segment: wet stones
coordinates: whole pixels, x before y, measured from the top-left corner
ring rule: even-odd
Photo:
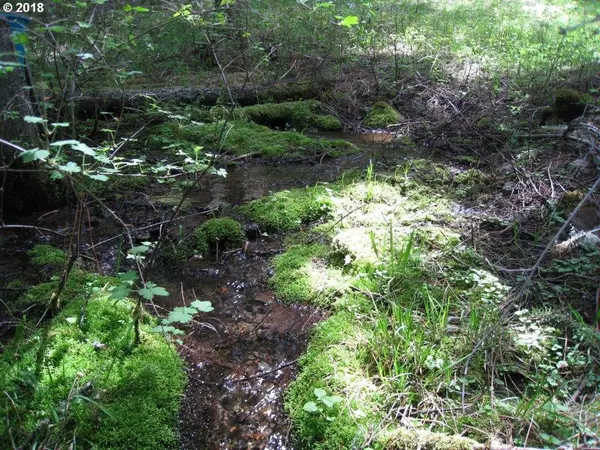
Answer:
[[[246,225],[245,224],[244,230],[246,237],[249,241],[253,241],[257,240],[260,236],[261,235],[261,231],[259,225],[255,223],[250,223]]]

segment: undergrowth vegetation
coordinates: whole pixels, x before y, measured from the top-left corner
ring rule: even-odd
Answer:
[[[335,183],[319,194],[327,199],[327,221],[306,232],[292,236],[287,251],[273,260],[275,271],[271,284],[282,300],[297,302],[311,302],[329,308],[332,315],[317,327],[302,361],[300,374],[287,393],[287,408],[303,447],[321,449],[362,447],[383,448],[407,448],[404,426],[413,430],[412,440],[431,442],[435,448],[462,448],[473,444],[450,437],[457,434],[481,441],[491,437],[524,445],[555,445],[569,440],[575,434],[586,433],[598,407],[597,401],[581,405],[571,400],[584,392],[595,393],[600,381],[596,374],[600,361],[600,339],[574,310],[552,307],[516,308],[508,322],[500,313],[511,288],[487,267],[485,259],[459,240],[460,220],[449,214],[450,203],[446,199],[453,187],[472,179],[479,183],[479,173],[466,171],[436,184],[435,190],[425,184],[436,165],[408,161],[394,176],[375,174],[369,170],[365,179]],[[287,211],[306,200],[304,190],[285,193]],[[254,203],[256,208],[277,202],[281,193]],[[319,395],[340,397],[340,401],[319,403]],[[482,339],[483,349],[475,350]],[[392,444],[395,435],[399,443]]]
[[[151,331],[155,321],[146,315],[142,327],[144,345],[136,347],[131,346],[133,336],[132,305],[126,301],[114,302],[97,278],[78,285],[75,297],[69,290],[67,295],[71,297],[61,312],[37,331],[31,332],[29,323],[23,319],[12,342],[5,348],[0,358],[0,389],[3,393],[1,404],[5,419],[0,422],[0,434],[4,448],[63,448],[76,445],[87,448],[110,449],[156,449],[177,448],[178,436],[174,429],[184,384],[182,364],[175,350],[162,336]]]
[[[286,408],[299,449],[468,450],[478,443],[544,447],[593,447],[600,443],[600,352],[598,280],[600,201],[590,186],[598,176],[599,1],[407,0],[311,1],[201,0],[190,3],[82,0],[42,3],[26,32],[11,33],[1,17],[0,101],[0,232],[32,232],[33,238],[14,237],[10,248],[21,248],[14,266],[0,264],[0,279],[14,277],[0,288],[0,371],[0,448],[177,449],[177,416],[185,384],[184,364],[173,345],[209,329],[222,341],[198,352],[197,369],[215,352],[219,367],[246,351],[247,340],[267,338],[260,325],[271,321],[272,293],[254,292],[267,287],[233,282],[215,292],[224,321],[266,311],[260,323],[237,323],[220,336],[217,324],[192,320],[197,313],[213,311],[211,302],[195,299],[187,304],[182,273],[213,283],[223,272],[206,264],[225,264],[232,255],[244,261],[276,253],[268,286],[284,303],[305,303],[326,312],[299,361],[299,372],[286,394]],[[243,172],[253,157],[268,165],[294,162],[337,170],[363,150],[346,140],[320,138],[318,132],[371,129],[372,144],[393,143],[379,154],[385,170],[372,163],[331,183],[280,191],[232,208],[232,216],[248,221],[249,244],[241,222],[223,216],[202,222],[197,216],[216,212],[202,190],[232,189],[225,198],[257,199],[242,187],[220,184],[204,176],[227,177],[226,163]],[[153,270],[178,277],[183,305],[157,318],[163,311],[153,301],[170,293],[149,279]],[[34,218],[20,214],[62,200],[62,208]],[[249,416],[236,412],[229,434],[240,436]],[[225,304],[230,292],[250,288],[234,308]],[[214,415],[215,402],[201,390],[204,416]],[[263,236],[277,245],[251,254]],[[241,348],[226,355],[230,330]],[[269,356],[255,365],[275,375]],[[263,378],[256,372],[235,382]],[[223,409],[238,405],[222,398]],[[401,146],[404,160],[391,155]],[[222,389],[221,380],[204,385]],[[245,314],[235,312],[245,302]]]
[[[253,154],[271,158],[294,158],[321,155],[334,157],[359,151],[354,145],[344,140],[327,140],[310,137],[295,131],[274,131],[263,125],[239,120],[235,120],[225,124],[226,130],[222,133],[223,122],[184,125],[179,123],[172,123],[160,125],[152,138],[152,142],[164,148],[169,148],[202,146],[211,149],[220,149],[225,153],[239,156]]]

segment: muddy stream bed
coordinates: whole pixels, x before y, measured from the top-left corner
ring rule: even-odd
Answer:
[[[325,313],[308,306],[280,304],[268,287],[268,280],[271,275],[270,258],[283,251],[282,236],[260,236],[247,244],[245,252],[241,250],[222,255],[217,259],[192,259],[184,269],[176,273],[158,267],[149,278],[169,291],[170,296],[159,300],[158,307],[164,312],[197,299],[213,303],[214,311],[197,315],[194,322],[188,326],[180,351],[185,360],[188,383],[179,418],[182,449],[294,449],[289,424],[283,408],[283,392],[297,371],[297,361],[306,347],[311,327],[324,318]],[[191,209],[226,208],[282,190],[336,180],[343,171],[353,169],[364,170],[370,161],[391,167],[406,157],[422,156],[389,146],[373,143],[371,137],[360,138],[336,133],[325,137],[348,139],[362,147],[361,154],[315,164],[292,163],[269,165],[252,162],[228,169],[227,178],[211,177],[193,197]],[[0,294],[4,282],[27,268],[26,251],[37,243],[50,243],[64,248],[67,239],[47,233],[43,235],[16,230],[2,230],[2,245],[0,249]],[[156,207],[140,211],[122,204],[121,212],[136,228],[160,220],[168,209],[161,210]],[[39,219],[43,212],[31,218],[29,223],[59,231],[67,228],[71,214],[61,210]],[[115,240],[106,244],[95,253],[100,262],[94,265],[106,273],[114,272],[118,244]],[[108,217],[95,218],[93,242],[100,242],[120,232]],[[209,216],[196,215],[182,222],[185,229],[196,227]]]

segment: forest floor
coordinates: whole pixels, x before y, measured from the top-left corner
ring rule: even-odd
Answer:
[[[597,127],[591,120],[540,127],[541,109],[504,86],[492,101],[485,89],[464,92],[456,87],[415,83],[415,88],[389,100],[401,114],[396,123],[366,133],[365,116],[349,94],[323,104],[287,103],[240,110],[229,121],[224,145],[227,177],[207,176],[183,206],[183,219],[169,239],[172,250],[163,254],[151,278],[172,294],[157,303],[161,316],[196,299],[210,301],[214,309],[188,324],[178,351],[185,361],[188,384],[178,420],[182,448],[418,448],[473,448],[474,441],[525,446],[598,445],[600,339],[597,331],[599,196],[590,189],[597,177]],[[174,103],[165,110],[122,118],[123,126],[143,130],[122,154],[135,158],[142,150],[151,164],[179,166],[199,145],[211,150],[224,114],[219,110]],[[156,183],[135,175],[94,191],[135,230],[136,244],[156,239],[166,215],[177,204],[186,184],[177,182],[178,169],[172,183]],[[1,250],[6,293],[18,292],[58,271],[43,267],[36,273],[26,273],[28,249],[41,242],[67,248],[67,239],[44,233],[42,228],[63,232],[72,226],[68,208],[21,219],[41,230],[24,240],[20,231],[5,233]],[[82,244],[82,268],[108,275],[131,267],[117,238],[123,231],[102,208],[92,209]],[[211,216],[232,217],[245,225],[247,243],[203,255],[188,251],[199,226]],[[362,133],[358,135],[312,129],[332,122],[324,113]],[[86,133],[116,125],[110,121],[99,126],[91,120],[84,124]],[[290,123],[289,107],[302,109],[301,123]],[[26,309],[44,300],[29,297]]]

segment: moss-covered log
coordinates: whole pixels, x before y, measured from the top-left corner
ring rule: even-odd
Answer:
[[[111,90],[89,93],[71,98],[75,105],[76,112],[79,117],[94,117],[101,112],[108,112],[119,115],[126,109],[143,107],[148,104],[154,99],[159,102],[174,102],[207,106],[213,106],[219,103],[230,104],[228,91],[224,88],[200,87],[175,87],[149,90],[131,90],[123,91]],[[276,102],[289,101],[312,98],[318,98],[327,87],[322,84],[316,85],[310,82],[287,82],[265,85],[259,85],[231,88],[231,93],[235,101],[242,106],[247,106],[270,101]]]

